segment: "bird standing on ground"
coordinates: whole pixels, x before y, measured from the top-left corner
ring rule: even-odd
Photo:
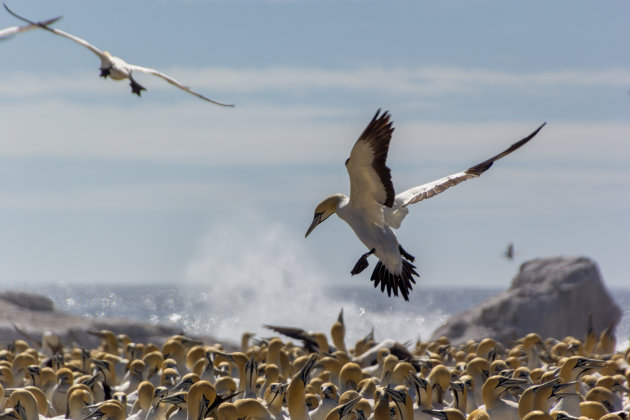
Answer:
[[[387,289],[388,297],[393,292],[396,297],[400,291],[404,300],[409,300],[409,293],[417,275],[414,264],[414,257],[403,249],[392,230],[399,228],[408,211],[407,206],[436,195],[466,180],[477,177],[490,168],[495,161],[511,153],[532,139],[545,124],[526,137],[502,152],[464,171],[395,194],[390,169],[386,164],[386,160],[393,129],[389,113],[378,110],[364,131],[356,142],[345,164],[350,178],[350,197],[340,194],[331,195],[319,204],[316,208],[313,220],[304,237],[311,233],[315,227],[335,213],[350,225],[359,239],[365,244],[369,251],[361,256],[351,271],[352,276],[361,272],[368,266],[368,257],[374,254],[379,260],[371,276],[374,286],[381,285],[381,291]]]
[[[83,39],[58,29],[51,28],[44,22],[40,23],[32,21],[18,15],[9,9],[5,3],[4,7],[13,16],[31,25],[37,26],[55,34],[69,39],[87,48],[99,57],[101,61],[100,76],[104,78],[110,77],[114,80],[129,79],[132,92],[140,96],[142,91],[147,89],[134,80],[132,72],[139,72],[148,73],[161,78],[165,80],[169,83],[181,89],[206,101],[225,107],[233,107],[234,105],[221,103],[206,97],[194,91],[189,87],[182,84],[173,78],[157,70],[128,63],[124,60],[98,48]]]

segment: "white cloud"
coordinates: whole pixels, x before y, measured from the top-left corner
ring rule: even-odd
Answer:
[[[223,109],[196,102],[181,103],[174,106],[147,101],[121,107],[92,103],[88,105],[55,101],[0,104],[0,113],[3,117],[3,134],[0,139],[0,156],[9,157],[40,156],[77,158],[94,158],[175,162],[203,162],[239,165],[246,164],[295,164],[344,161],[354,140],[372,115],[372,110],[352,111],[330,107],[302,106],[276,106],[253,104],[230,109]],[[423,164],[427,162],[464,162],[486,158],[534,130],[542,121],[439,122],[409,119],[397,120],[395,111],[392,116],[396,127],[390,153],[390,161]],[[550,121],[531,145],[519,151],[518,159],[600,162],[619,162],[630,159],[630,148],[624,139],[630,138],[630,123],[614,121],[575,122]]]
[[[553,86],[560,87],[627,87],[630,83],[630,70],[618,68],[592,70],[570,69],[534,72],[514,72],[486,69],[477,69],[443,66],[396,68],[366,67],[338,69],[282,67],[254,68],[191,68],[175,67],[162,70],[189,86],[205,92],[217,92],[223,95],[232,92],[249,92],[270,91],[286,93],[296,91],[315,91],[321,89],[331,89],[347,91],[383,92],[396,95],[438,95],[455,92],[462,94],[490,88],[528,89]],[[7,96],[51,95],[61,93],[114,92],[123,88],[109,86],[116,83],[110,80],[98,82],[96,71],[69,74],[65,76],[24,74],[8,75],[0,82],[0,94]],[[151,90],[173,90],[172,86],[149,75],[136,77]]]

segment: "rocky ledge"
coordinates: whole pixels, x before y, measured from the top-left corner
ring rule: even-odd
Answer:
[[[605,286],[597,264],[589,258],[583,257],[561,257],[533,259],[522,264],[509,289],[464,312],[453,316],[433,333],[433,339],[442,336],[448,337],[453,344],[489,337],[505,343],[534,331],[544,337],[559,337],[573,336],[581,339],[586,335],[589,315],[592,315],[593,327],[597,334],[610,327],[615,328],[623,313]]]
[[[7,343],[15,339],[26,339],[32,341],[40,340],[45,332],[51,332],[59,336],[63,343],[73,343],[81,347],[90,348],[96,347],[100,341],[97,337],[86,333],[87,331],[98,330],[109,330],[117,334],[126,334],[130,337],[134,337],[134,341],[142,343],[152,342],[160,345],[171,336],[182,333],[180,329],[173,327],[146,323],[125,319],[112,318],[100,319],[88,319],[66,313],[55,309],[53,301],[47,297],[27,292],[12,291],[0,292],[0,343]],[[213,344],[221,341],[211,337],[194,337],[202,341]],[[223,343],[227,348],[234,347],[229,343]]]

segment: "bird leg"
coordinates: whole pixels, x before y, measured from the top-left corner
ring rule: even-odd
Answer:
[[[351,272],[352,276],[358,274],[368,267],[369,263],[368,264],[367,258],[375,252],[374,248],[368,252],[362,255],[357,262],[353,268]]]
[[[134,80],[130,75],[129,77],[131,89],[132,89],[132,93],[134,93],[138,95],[139,96],[141,96],[141,91],[146,90],[146,88],[145,88]]]
[[[411,262],[414,262],[415,258],[415,257],[410,254],[403,249],[401,245],[399,245],[399,250],[402,256],[406,259]]]

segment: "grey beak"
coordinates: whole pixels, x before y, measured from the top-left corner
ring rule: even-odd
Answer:
[[[305,239],[307,237],[321,221],[321,213],[317,213],[314,217],[312,222],[307,231],[305,235]]]

